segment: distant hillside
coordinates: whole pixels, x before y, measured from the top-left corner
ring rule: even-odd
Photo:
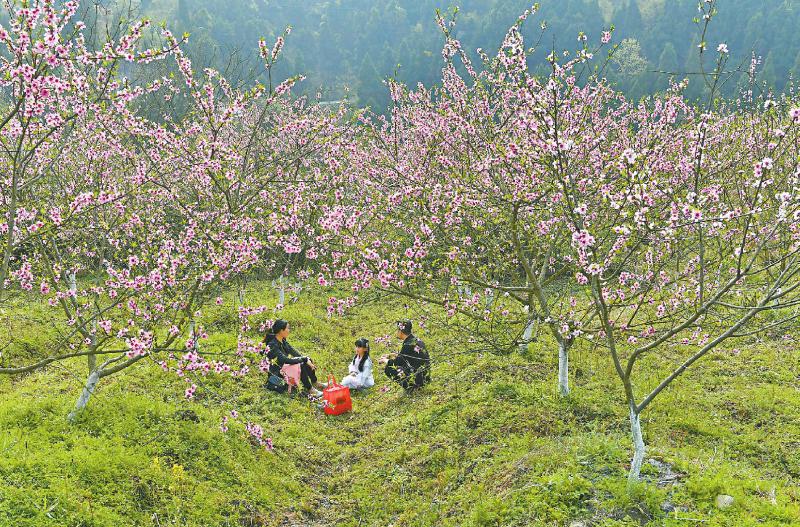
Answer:
[[[174,29],[191,32],[191,53],[205,62],[223,66],[234,49],[245,52],[241,57],[253,57],[259,36],[274,40],[287,25],[293,26],[281,72],[285,74],[304,73],[308,78],[304,89],[313,92],[321,89],[325,99],[341,99],[347,86],[356,102],[382,108],[388,100],[380,79],[394,75],[407,82],[435,83],[440,75],[442,38],[434,22],[435,10],[460,5],[457,34],[471,53],[477,48],[496,49],[507,29],[532,2],[528,0],[464,0],[456,3],[443,0],[303,0],[252,0],[233,3],[227,0],[140,0],[142,11],[157,20],[164,20]],[[697,72],[698,28],[691,19],[697,15],[697,0],[544,0],[539,14],[528,22],[525,32],[530,46],[539,38],[541,21],[547,21],[548,29],[533,60],[540,62],[552,47],[574,49],[580,30],[596,40],[603,25],[616,25],[615,42],[632,37],[626,47],[625,60],[612,66],[608,74],[627,94],[636,97],[666,88],[669,77],[652,71]],[[792,0],[718,0],[719,11],[707,39],[712,50],[720,42],[726,42],[736,65],[749,63],[751,49],[763,58],[763,79],[770,85],[782,90],[791,76],[800,74],[800,2]],[[728,85],[728,95],[735,92],[736,84]],[[702,86],[696,82],[696,95]]]

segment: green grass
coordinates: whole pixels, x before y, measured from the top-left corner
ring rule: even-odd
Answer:
[[[645,464],[642,484],[628,489],[625,478],[630,453],[627,418],[618,384],[604,357],[579,348],[572,355],[573,394],[565,400],[556,394],[555,347],[546,341],[532,344],[526,357],[477,355],[446,348],[447,330],[421,332],[436,359],[432,385],[409,397],[393,387],[385,394],[376,389],[386,384],[378,371],[373,393],[354,395],[354,413],[336,418],[326,417],[301,400],[264,392],[260,375],[234,380],[208,377],[195,402],[183,400],[184,382],[146,362],[102,381],[87,409],[73,425],[64,419],[79,393],[85,374],[84,362],[78,360],[21,378],[0,377],[0,526],[217,526],[561,526],[580,519],[586,525],[800,525],[800,393],[797,376],[800,354],[782,342],[759,342],[710,355],[661,395],[642,417],[649,458],[665,463],[679,476],[667,485],[657,482],[662,474],[653,464]],[[292,344],[316,358],[321,370],[344,374],[355,337],[384,335],[398,316],[414,314],[397,305],[368,305],[341,319],[325,319],[325,296],[308,292],[281,314],[292,323]],[[204,322],[211,336],[202,349],[222,352],[235,345],[236,320],[230,295],[227,304],[206,309]],[[263,426],[276,442],[273,454],[251,443],[236,426],[227,435],[219,430],[220,418],[232,408]],[[17,342],[42,343],[53,331],[35,327],[47,319],[40,307],[20,304],[12,314]],[[250,303],[269,300],[273,292],[258,284],[247,294]],[[722,512],[713,505],[717,494],[732,494],[735,506]],[[677,516],[661,511],[665,502],[678,509]],[[657,381],[645,375],[641,389]],[[667,360],[655,358],[652,368]]]

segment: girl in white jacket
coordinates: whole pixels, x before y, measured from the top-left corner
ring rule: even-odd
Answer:
[[[355,342],[355,355],[349,366],[349,374],[342,379],[341,384],[352,389],[360,389],[372,387],[374,383],[372,362],[369,355],[369,340],[362,338]]]

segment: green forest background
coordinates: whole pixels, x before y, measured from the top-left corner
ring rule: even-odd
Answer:
[[[259,74],[256,50],[258,39],[264,37],[271,44],[289,24],[293,27],[278,74],[284,76],[302,74],[307,77],[302,89],[309,94],[320,93],[323,100],[338,100],[347,97],[352,103],[382,111],[388,103],[388,93],[381,81],[390,76],[411,84],[421,82],[430,85],[440,79],[442,36],[435,22],[436,8],[449,13],[456,4],[459,8],[455,35],[474,56],[477,48],[496,50],[509,27],[532,2],[528,0],[378,0],[133,0],[136,11],[165,24],[174,31],[191,33],[187,51],[199,65],[212,65],[242,79]],[[598,42],[602,28],[615,25],[614,42],[623,44],[603,74],[633,99],[667,88],[670,76],[659,72],[677,72],[677,78],[690,77],[689,96],[701,96],[704,86],[692,72],[698,72],[700,27],[692,21],[698,15],[697,0],[544,0],[538,14],[525,25],[526,45],[541,44],[532,58],[531,67],[540,67],[551,48],[573,50],[579,48],[578,33],[585,31],[591,42]],[[709,61],[714,59],[717,44],[726,41],[732,56],[728,69],[747,71],[753,51],[760,60],[762,87],[782,90],[800,74],[800,3],[796,0],[718,0],[719,11],[707,36]],[[745,73],[726,85],[724,95],[736,95],[747,83]],[[547,29],[540,41],[541,23],[546,21]]]

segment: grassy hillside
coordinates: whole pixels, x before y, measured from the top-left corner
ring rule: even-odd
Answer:
[[[800,352],[781,342],[763,342],[721,351],[703,361],[645,412],[645,437],[649,447],[643,484],[626,490],[625,474],[630,452],[626,418],[619,389],[604,357],[579,349],[573,358],[573,395],[564,401],[555,392],[555,353],[547,341],[531,345],[527,356],[476,355],[449,348],[447,331],[422,331],[437,362],[432,386],[410,397],[394,387],[384,394],[380,376],[372,393],[354,395],[354,413],[338,418],[327,417],[300,399],[266,393],[257,377],[237,380],[208,379],[194,403],[183,400],[184,383],[150,362],[103,381],[87,410],[74,425],[65,420],[84,380],[82,361],[22,378],[0,378],[0,526],[328,526],[340,526],[707,525],[799,525],[800,517],[800,391],[798,387]],[[354,337],[386,334],[392,320],[406,313],[401,306],[369,305],[344,319],[326,320],[324,297],[306,293],[281,314],[293,324],[292,343],[316,358],[322,370],[344,373]],[[272,454],[250,443],[236,427],[226,434],[219,430],[220,418],[232,408],[264,426],[276,445]],[[235,341],[233,307],[228,303],[205,313],[210,336],[205,351],[226,351]],[[29,305],[12,314],[25,338],[40,338],[41,313]],[[722,511],[713,504],[718,493],[734,496],[734,506]],[[269,298],[272,292],[258,286],[247,297],[253,303]]]

